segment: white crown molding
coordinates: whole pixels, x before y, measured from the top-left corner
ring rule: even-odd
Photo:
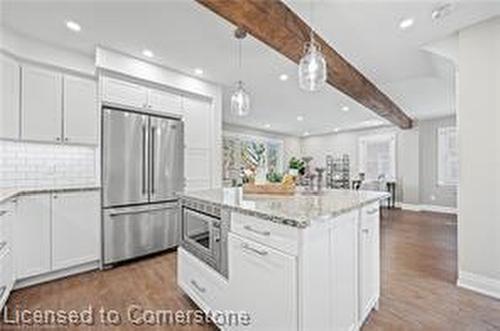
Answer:
[[[468,272],[463,271],[459,271],[459,277],[457,281],[457,286],[477,292],[486,295],[499,299],[500,299],[500,280],[491,278],[476,274]]]

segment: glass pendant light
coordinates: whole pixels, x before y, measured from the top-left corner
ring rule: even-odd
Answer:
[[[250,111],[250,96],[244,86],[243,82],[240,79],[236,84],[235,88],[231,97],[231,113],[237,116],[243,117],[249,115]],[[239,40],[238,49],[238,66],[241,74],[241,65],[242,51],[241,46],[242,39],[246,37],[246,31],[238,27],[235,32],[235,37]]]
[[[299,84],[300,88],[307,91],[318,91],[325,85],[327,78],[327,66],[326,61],[321,51],[320,46],[314,39],[314,33],[312,29],[312,0],[311,1],[311,22],[310,41],[305,43],[304,48],[304,56],[300,59],[298,68]]]

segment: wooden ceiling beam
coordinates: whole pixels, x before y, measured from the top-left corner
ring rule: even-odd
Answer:
[[[279,52],[297,64],[303,55],[304,45],[309,39],[310,27],[282,1],[278,0],[195,0],[201,4],[238,27],[242,27],[253,36]],[[327,80],[329,84],[387,120],[403,129],[408,129],[412,127],[412,119],[403,112],[398,106],[359,71],[338,53],[323,39],[315,33],[315,40],[321,45],[321,49],[326,59],[328,71]]]

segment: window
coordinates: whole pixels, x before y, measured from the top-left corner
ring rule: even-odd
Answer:
[[[360,172],[365,174],[365,179],[368,181],[382,180],[391,181],[395,180],[396,176],[395,134],[384,134],[382,135],[378,135],[362,137],[359,140],[359,168]]]
[[[457,139],[457,132],[456,127],[442,127],[438,129],[438,185],[446,186],[458,184],[459,170]]]

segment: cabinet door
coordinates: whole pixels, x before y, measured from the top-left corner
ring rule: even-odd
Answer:
[[[379,221],[378,205],[362,212],[362,216],[359,236],[360,268],[360,273],[359,314],[361,324],[365,320],[376,303],[379,296],[380,266]],[[366,211],[374,210],[373,214],[369,215]]]
[[[46,194],[23,196],[18,199],[16,219],[14,223],[14,250],[17,278],[20,279],[41,274],[50,271],[51,267],[50,230],[51,223],[50,218],[50,195]]]
[[[209,102],[194,99],[184,98],[183,103],[184,127],[185,153],[185,165],[186,191],[210,189],[211,185],[210,177],[212,172],[211,161],[211,149],[212,143],[210,131],[212,126],[211,123],[211,106]]]
[[[148,108],[152,110],[168,113],[176,115],[182,115],[182,96],[160,90],[153,89],[149,89],[148,98]]]
[[[230,293],[232,297],[228,299],[228,306],[234,311],[244,311],[250,313],[250,326],[244,329],[263,331],[268,330],[298,330],[297,308],[298,304],[297,299],[296,258],[283,253],[234,234],[229,233],[229,261]]]
[[[352,330],[356,329],[357,321],[358,293],[358,281],[357,277],[358,271],[357,261],[358,255],[357,244],[358,246],[357,233],[357,212],[353,212],[341,216],[336,220],[336,224],[330,231],[330,248],[331,246],[330,259],[331,275],[330,284],[332,292],[329,294],[332,299],[332,325],[330,329],[339,331]]]
[[[0,116],[0,138],[15,139],[19,139],[19,128],[20,124],[19,122],[20,118],[19,113],[20,112],[19,105],[20,81],[20,66],[14,61],[2,55],[0,58],[1,64],[0,77],[0,94],[1,105]]]
[[[99,193],[94,191],[76,192],[56,194],[52,194],[52,266],[53,270],[76,266],[83,263],[95,261],[99,259],[99,236],[100,214]]]
[[[147,89],[140,85],[108,77],[104,77],[102,81],[103,95],[103,101],[138,108],[143,108],[147,107]]]
[[[57,142],[61,141],[62,117],[62,75],[58,73],[36,67],[24,66],[22,69],[22,88],[21,93],[22,99],[21,134],[23,139],[28,140],[36,141]]]
[[[98,144],[98,120],[97,97],[97,86],[95,81],[74,76],[64,75],[64,141],[67,143]]]
[[[211,137],[210,130],[212,126],[211,121],[211,104],[206,101],[188,98],[184,98],[183,103],[183,111],[185,123],[185,143],[187,148],[209,148],[211,145]]]

